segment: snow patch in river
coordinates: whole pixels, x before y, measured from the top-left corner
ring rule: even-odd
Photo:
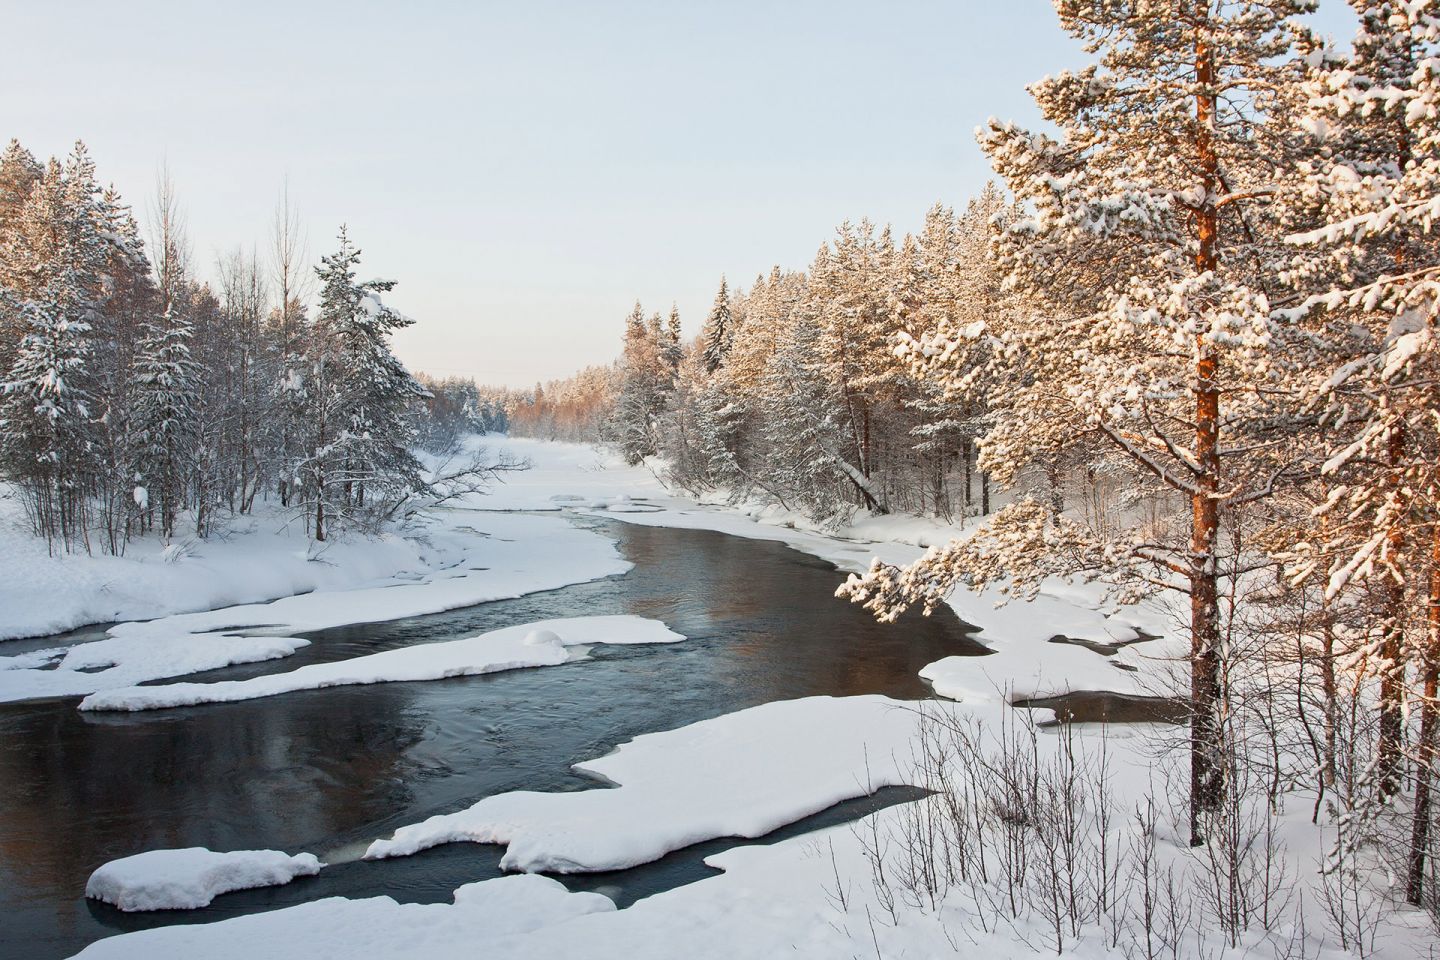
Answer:
[[[615,788],[559,793],[519,791],[484,798],[469,808],[398,829],[391,839],[375,841],[365,855],[370,859],[408,855],[446,842],[467,841],[509,845],[500,865],[508,870],[572,873],[623,869],[655,860],[674,850],[717,837],[759,837],[848,799],[865,796],[882,787],[910,784],[910,744],[918,717],[914,706],[881,695],[842,698],[816,697],[765,704],[670,731],[639,736],[605,756],[575,765],[576,770],[615,784]]]
[[[295,691],[390,682],[426,681],[564,663],[571,659],[570,647],[595,644],[644,644],[677,642],[686,638],[657,621],[628,615],[553,619],[514,626],[459,640],[416,645],[330,663],[311,664],[292,671],[240,680],[205,683],[186,682],[105,690],[87,697],[79,706],[85,711],[134,711],[257,699]]]
[[[323,866],[313,854],[304,853],[293,856],[272,850],[217,852],[201,847],[154,850],[105,863],[91,874],[85,890],[86,897],[109,903],[126,912],[201,908],[209,905],[216,896],[231,891],[287,884],[296,877],[315,875]]]

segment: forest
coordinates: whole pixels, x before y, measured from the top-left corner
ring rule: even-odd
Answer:
[[[1272,801],[1299,783],[1338,805],[1357,830],[1383,832],[1391,870],[1406,878],[1408,900],[1436,907],[1435,767],[1440,725],[1440,384],[1436,337],[1440,271],[1440,18],[1428,4],[1356,3],[1362,22],[1351,52],[1336,52],[1291,19],[1307,5],[1279,1],[1162,22],[1109,7],[1059,2],[1061,24],[1096,56],[1092,66],[1046,79],[1029,88],[1053,133],[993,121],[976,133],[999,179],[957,211],[937,203],[918,232],[899,238],[865,220],[843,223],[804,271],[775,268],[739,291],[723,281],[697,340],[684,343],[677,320],[636,307],[626,319],[618,361],[536,389],[511,409],[511,429],[538,437],[605,439],[686,491],[777,503],[833,527],[860,513],[920,513],[957,521],[984,515],[983,528],[904,567],[877,562],[840,591],[884,620],[913,605],[931,611],[953,590],[998,585],[1022,600],[1055,575],[1103,583],[1117,603],[1173,594],[1189,649],[1191,839],[1198,845],[1244,781],[1235,764],[1259,765]]]
[[[166,173],[159,178],[148,253],[133,213],[113,189],[103,189],[83,142],[67,158],[41,163],[16,140],[0,156],[0,367],[7,371],[0,407],[0,457],[5,475],[20,490],[35,531],[56,549],[121,554],[133,535],[146,531],[207,537],[221,517],[248,514],[259,497],[292,510],[320,542],[337,529],[377,530],[426,485],[411,447],[446,450],[462,432],[503,427],[503,412],[470,385],[412,377],[390,350],[389,336],[412,321],[382,303],[393,282],[357,280],[360,252],[341,227],[335,252],[313,270],[304,262],[298,217],[285,198],[278,206],[268,255],[237,249],[219,258],[219,289],[198,280],[179,203]],[[312,317],[306,295],[319,288]]]

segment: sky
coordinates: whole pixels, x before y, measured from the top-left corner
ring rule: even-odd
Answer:
[[[687,333],[697,332],[723,274],[744,287],[773,264],[802,269],[845,218],[893,224],[897,235],[916,228],[935,201],[961,206],[991,175],[972,133],[991,116],[1037,123],[1025,84],[1088,59],[1059,28],[1049,0],[626,2],[307,2],[181,3],[0,0],[8,35],[0,65],[0,138],[15,137],[42,159],[85,140],[105,182],[113,182],[145,223],[159,167],[167,166],[180,198],[200,274],[213,277],[216,258],[236,248],[265,250],[282,187],[301,217],[312,262],[331,250],[342,222],[364,253],[362,274],[399,281],[387,302],[417,321],[396,338],[397,354],[414,369],[515,387],[563,376],[618,354],[624,317],[638,298],[650,312],[678,304]],[[1341,0],[1323,0],[1315,25],[1344,40],[1354,24]]]

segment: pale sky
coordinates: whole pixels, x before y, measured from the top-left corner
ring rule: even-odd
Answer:
[[[363,272],[400,282],[387,301],[418,321],[397,339],[397,351],[411,368],[521,387],[616,356],[624,317],[637,297],[652,311],[678,303],[688,332],[698,330],[722,273],[743,286],[772,265],[803,268],[841,220],[864,217],[911,231],[936,200],[960,206],[990,175],[972,132],[991,115],[1032,123],[1038,118],[1022,87],[1048,73],[1086,62],[1077,45],[1060,31],[1047,0],[849,2],[428,2],[38,3],[4,0],[5,48],[0,55],[0,138],[16,137],[42,159],[84,138],[100,169],[144,219],[159,164],[167,162],[186,213],[197,262],[208,277],[218,252],[266,243],[275,202],[285,179],[308,233],[312,260],[329,251],[341,221],[365,253]],[[1347,41],[1353,21],[1340,0],[1324,0],[1317,24]]]

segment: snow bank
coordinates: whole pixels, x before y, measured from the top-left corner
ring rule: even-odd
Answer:
[[[613,902],[598,893],[569,893],[558,881],[538,876],[514,876],[468,884],[456,890],[453,904],[401,904],[388,897],[361,899],[330,898],[283,909],[201,925],[178,925],[128,934],[96,942],[76,956],[85,960],[133,960],[139,956],[150,960],[252,960],[257,957],[303,957],[309,960],[410,960],[466,960],[497,955],[497,950],[522,956],[525,934],[587,915],[616,912]]]
[[[439,844],[464,840],[509,845],[501,863],[503,869],[571,873],[622,869],[658,859],[673,850],[721,836],[758,837],[847,799],[866,795],[883,786],[909,784],[906,772],[917,715],[912,706],[880,695],[842,698],[820,697],[770,703],[669,731],[637,737],[607,756],[575,765],[577,770],[617,783],[617,788],[564,793],[515,792],[484,798],[470,808],[399,829],[391,839],[373,842],[365,855],[370,859],[408,855]]]
[[[470,541],[463,562],[410,579],[390,580],[368,588],[287,597],[270,603],[232,606],[217,610],[168,617],[161,620],[117,625],[111,633],[128,636],[160,636],[177,633],[202,633],[256,627],[298,633],[356,623],[377,622],[427,614],[557,588],[628,571],[632,565],[619,557],[613,542],[593,532],[577,528],[560,517],[457,511],[450,516],[451,531]]]
[[[432,680],[564,663],[569,657],[568,647],[577,645],[667,643],[686,639],[657,621],[629,615],[617,615],[546,620],[497,630],[461,640],[417,645],[331,663],[308,665],[289,672],[235,681],[138,686],[103,691],[87,697],[80,705],[80,710],[140,710],[254,699],[295,691],[377,683]]]
[[[440,537],[425,543],[403,537],[347,538],[313,549],[301,524],[288,523],[289,517],[275,506],[257,505],[257,515],[231,519],[221,536],[166,545],[157,535],[136,538],[122,557],[76,554],[50,555],[44,541],[33,537],[15,499],[6,499],[0,486],[0,640],[59,632],[94,623],[150,618],[310,592],[348,589],[394,577],[415,575],[459,557],[460,547]]]
[[[447,514],[450,537],[467,545],[461,559],[447,567],[406,578],[390,578],[365,588],[313,592],[261,604],[248,604],[116,625],[105,640],[74,646],[52,670],[37,665],[34,652],[0,658],[0,702],[38,697],[79,696],[238,663],[285,656],[307,642],[283,636],[344,625],[422,615],[557,588],[628,571],[632,564],[620,558],[612,541],[556,517],[453,511]],[[282,636],[240,637],[234,634],[258,631]]]
[[[1134,696],[1170,696],[1180,689],[1180,678],[1173,669],[1178,661],[1169,656],[1167,645],[1151,640],[1129,642],[1112,653],[1068,640],[1045,641],[1033,638],[989,643],[995,654],[986,657],[950,656],[926,665],[919,673],[939,696],[971,703],[1009,701],[1028,698],[1043,698],[1078,691],[1102,691]]]
[[[126,687],[149,681],[233,665],[282,658],[309,644],[308,640],[291,637],[242,637],[220,634],[197,636],[141,637],[110,637],[68,648],[0,658],[0,702],[34,698],[78,696],[109,687]],[[39,664],[56,661],[48,670]]]
[[[109,903],[126,912],[174,909],[194,909],[208,906],[216,896],[231,891],[287,884],[296,877],[315,875],[323,866],[313,854],[304,853],[293,856],[274,850],[218,852],[199,847],[180,849],[153,850],[107,863],[93,872],[86,886],[86,897]]]

